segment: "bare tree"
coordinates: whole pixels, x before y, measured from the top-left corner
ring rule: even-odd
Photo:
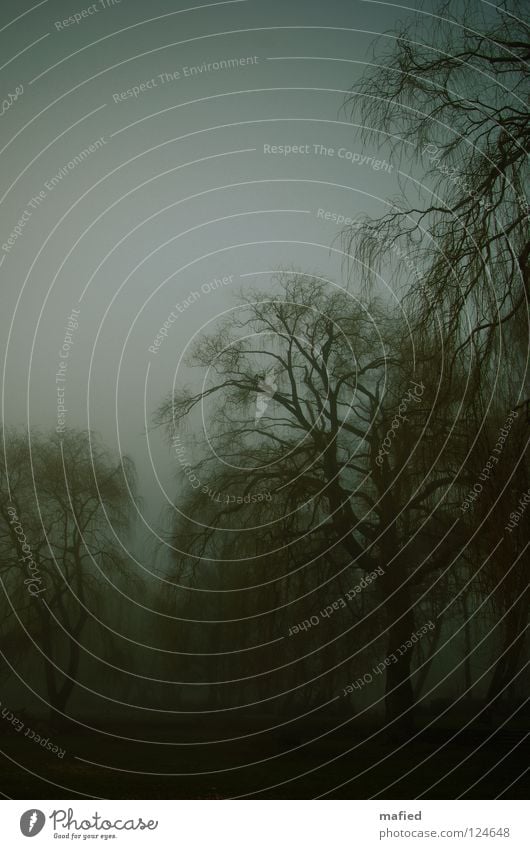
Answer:
[[[134,489],[134,471],[131,461],[124,457],[119,463],[113,462],[93,435],[69,429],[61,436],[5,430],[4,435],[5,450],[0,503],[0,557],[4,595],[2,605],[10,619],[13,642],[26,652],[33,644],[41,654],[47,693],[53,721],[59,724],[76,683],[81,657],[81,639],[93,606],[109,586],[108,577],[115,578],[125,568],[126,558],[116,535],[127,530],[129,519],[129,494]]]
[[[396,660],[386,668],[386,708],[389,721],[410,724],[414,698],[410,674],[412,652],[400,651],[417,626],[414,603],[422,585],[449,563],[464,541],[449,513],[458,462],[458,432],[451,428],[451,413],[458,395],[433,368],[432,350],[421,358],[397,321],[378,303],[361,304],[338,287],[331,292],[323,281],[296,274],[279,276],[280,295],[253,292],[242,301],[241,311],[213,335],[200,339],[190,363],[208,370],[212,379],[203,391],[179,390],[162,404],[155,418],[178,444],[184,421],[193,422],[194,410],[201,406],[209,424],[208,441],[214,450],[197,463],[186,462],[199,484],[207,481],[206,490],[238,494],[213,508],[201,506],[198,484],[195,511],[190,521],[192,538],[201,540],[197,555],[205,552],[216,530],[232,526],[239,511],[245,514],[241,535],[250,520],[254,540],[278,542],[274,524],[282,522],[283,558],[301,538],[326,539],[328,546],[342,546],[354,566],[370,573],[382,565],[383,572],[377,583],[380,607],[385,611],[386,652]],[[253,493],[266,489],[272,493],[271,507],[247,504]],[[434,399],[443,392],[446,417],[431,415]],[[268,404],[258,403],[269,385]],[[292,517],[286,529],[285,516]],[[266,523],[260,533],[260,518]]]
[[[390,141],[396,156],[401,156],[413,178],[404,187],[404,195],[379,219],[366,221],[360,229],[344,232],[345,243],[365,261],[370,275],[380,262],[400,260],[401,272],[421,323],[435,319],[456,341],[455,350],[472,342],[478,363],[493,353],[499,353],[500,327],[510,331],[512,343],[527,346],[528,330],[526,321],[529,293],[528,172],[527,156],[530,127],[528,104],[528,62],[530,58],[530,27],[525,18],[525,6],[517,0],[508,0],[494,7],[486,4],[482,13],[477,4],[442,3],[436,14],[416,15],[414,21],[376,51],[376,70],[355,87],[355,105],[360,103],[366,138]],[[418,177],[422,182],[419,203],[417,199]]]

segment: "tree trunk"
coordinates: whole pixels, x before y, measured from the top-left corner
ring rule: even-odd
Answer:
[[[464,662],[464,676],[465,698],[469,700],[471,697],[471,684],[472,680],[471,675],[471,654],[472,650],[471,631],[470,621],[467,600],[467,594],[465,591],[462,596],[462,605],[464,617],[464,649],[465,653]]]
[[[386,677],[385,698],[385,707],[386,721],[389,726],[388,730],[391,736],[400,736],[405,732],[410,733],[414,727],[414,694],[410,675],[413,648],[406,648],[405,643],[413,634],[415,627],[410,588],[404,581],[403,574],[399,568],[398,563],[394,562],[388,568],[380,579],[384,598],[388,626],[387,633]]]
[[[435,622],[435,629],[428,645],[428,655],[425,659],[420,670],[415,677],[414,696],[416,703],[420,697],[426,682],[430,670],[438,647],[441,635],[443,619],[439,618]],[[424,639],[428,639],[426,636]]]
[[[400,562],[395,520],[398,510],[391,494],[390,486],[386,486],[385,493],[381,498],[381,507],[386,519],[381,523],[385,529],[380,535],[379,548],[385,565],[383,574],[378,580],[387,621],[387,636],[385,713],[390,735],[399,735],[414,728],[413,712],[414,697],[410,673],[412,649],[402,649],[403,644],[410,638],[414,631],[414,617],[410,584],[405,583],[407,571],[405,562]],[[367,555],[351,531],[356,524],[350,503],[337,483],[338,479],[335,442],[326,447],[325,466],[329,483],[327,489],[334,526],[348,552],[357,563],[367,571],[374,569],[377,564],[372,555]]]
[[[490,711],[495,708],[500,700],[506,699],[508,687],[516,676],[526,636],[528,608],[528,588],[506,614],[504,636],[502,650],[496,664],[488,690],[487,697]]]
[[[67,661],[66,671],[62,671],[60,643],[53,638],[51,622],[47,612],[41,607],[39,611],[41,620],[41,641],[45,659],[45,672],[47,688],[50,723],[52,727],[58,730],[66,725],[69,720],[64,715],[66,706],[74,688],[79,667],[80,651],[77,640],[82,630],[87,617],[86,611],[82,611],[73,634],[66,637],[65,650]]]

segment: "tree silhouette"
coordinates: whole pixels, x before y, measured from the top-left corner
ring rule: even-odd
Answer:
[[[420,358],[398,322],[378,303],[362,304],[337,287],[332,293],[323,281],[296,274],[279,276],[280,296],[255,292],[243,299],[241,311],[213,335],[200,339],[190,362],[209,370],[210,380],[202,392],[179,390],[162,404],[155,419],[173,435],[186,419],[193,423],[194,408],[219,401],[208,409],[208,439],[213,451],[193,466],[199,479],[216,491],[237,492],[239,498],[199,510],[200,492],[193,497],[202,526],[190,531],[196,555],[207,554],[214,535],[244,511],[244,526],[271,517],[264,531],[252,530],[264,553],[267,537],[282,520],[283,556],[302,538],[318,540],[319,536],[344,549],[352,565],[369,573],[382,566],[383,572],[377,584],[387,655],[397,658],[386,670],[386,706],[388,719],[396,725],[410,724],[414,699],[410,676],[412,652],[397,652],[418,625],[415,606],[423,584],[447,565],[465,541],[448,511],[455,497],[450,491],[458,470],[458,436],[453,431],[450,446],[441,452],[450,432],[452,408],[460,396],[433,371],[432,351]],[[277,387],[259,418],[254,416],[261,375],[275,367]],[[271,491],[272,505],[247,505],[245,497],[264,488]],[[431,415],[435,397],[444,393],[445,417]],[[285,528],[285,518],[290,516],[290,531]]]
[[[442,3],[436,13],[437,37],[435,46],[423,27],[432,27],[432,16],[417,16],[414,23],[397,33],[390,49],[377,49],[376,70],[363,78],[355,93],[355,103],[361,103],[365,137],[373,143],[374,136],[391,144],[395,155],[405,157],[413,179],[404,186],[404,196],[379,219],[366,220],[363,226],[343,233],[346,245],[365,261],[368,275],[390,256],[402,258],[401,272],[409,288],[408,296],[416,305],[419,322],[436,321],[456,340],[455,350],[472,345],[478,363],[498,350],[500,328],[509,329],[513,339],[526,340],[530,255],[527,152],[530,135],[527,68],[530,57],[530,28],[525,18],[524,4],[511,0],[481,13],[476,4]],[[406,200],[410,188],[417,189],[418,168],[425,202]]]
[[[12,429],[4,431],[5,461],[1,483],[0,522],[0,558],[5,595],[2,601],[18,646],[30,649],[32,642],[41,654],[52,721],[59,724],[76,683],[81,653],[80,639],[90,617],[90,611],[106,588],[105,576],[117,574],[125,568],[126,558],[114,533],[127,529],[129,518],[129,493],[134,487],[134,467],[128,457],[114,464],[93,435],[70,429],[60,436],[18,432]]]

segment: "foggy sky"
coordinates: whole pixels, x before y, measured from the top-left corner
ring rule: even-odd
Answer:
[[[380,214],[398,190],[399,162],[393,162],[388,148],[362,143],[343,101],[372,58],[372,41],[406,15],[401,7],[369,2],[220,2],[177,14],[179,6],[167,2],[75,3],[49,1],[10,24],[23,10],[18,2],[2,3],[3,97],[23,85],[23,92],[1,116],[2,281],[3,421],[12,424],[50,429],[57,427],[57,387],[63,385],[66,426],[96,429],[111,450],[131,453],[138,467],[146,522],[156,522],[161,506],[174,498],[176,466],[160,432],[144,434],[156,407],[173,385],[203,380],[180,361],[198,333],[215,326],[215,319],[235,306],[241,285],[272,289],[271,272],[294,267],[344,283],[337,222],[318,218],[318,209],[354,218],[365,213]],[[156,354],[148,351],[173,309],[178,314]],[[298,154],[266,153],[264,146],[299,145]],[[208,70],[207,64],[237,59],[237,67]],[[388,167],[374,170],[374,161],[387,159]],[[75,308],[78,328],[67,325]],[[85,10],[79,22],[61,23]],[[144,85],[136,97],[126,93]],[[202,74],[188,70],[203,65]]]

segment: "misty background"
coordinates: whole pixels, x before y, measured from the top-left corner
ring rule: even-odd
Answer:
[[[418,726],[398,719],[417,700],[420,727],[436,717],[445,736],[472,725],[469,746],[515,716],[515,728],[475,766],[477,781],[511,745],[516,751],[525,722],[528,602],[525,519],[498,553],[498,535],[527,487],[527,288],[494,339],[468,344],[468,330],[496,311],[454,293],[467,282],[465,258],[445,254],[431,289],[437,245],[446,246],[432,212],[410,236],[391,247],[383,227],[375,243],[362,227],[398,209],[446,208],[453,187],[442,184],[427,134],[406,132],[391,109],[403,106],[389,78],[370,90],[363,81],[388,65],[401,26],[420,21],[438,58],[460,33],[458,9],[493,27],[501,14],[484,2],[454,3],[447,13],[431,0],[406,6],[368,0],[318,2],[230,0],[183,8],[173,3],[101,0],[87,5],[46,0],[24,10],[17,1],[2,4],[0,238],[3,448],[2,554],[5,615],[1,704],[13,717],[64,744],[68,756],[44,761],[36,786],[44,794],[57,785],[77,793],[113,793],[114,770],[127,770],[132,794],[148,772],[156,774],[153,794],[244,795],[248,788],[237,770],[270,761],[265,778],[255,766],[248,791],[294,783],[280,792],[312,796],[350,780],[352,752],[389,716],[395,729],[366,756],[375,766]],[[320,489],[296,467],[302,483],[291,489],[284,479],[259,480],[252,492],[275,494],[229,516],[189,475],[215,493],[246,493],[259,462],[289,465],[256,444],[263,434],[288,443],[296,414],[295,374],[303,375],[314,417],[300,443],[312,441],[332,375],[338,399],[349,392],[357,401],[338,428],[333,418],[311,447]],[[421,386],[422,412],[399,431],[396,443],[405,460],[380,478],[366,445],[381,406],[382,438],[413,382]],[[480,92],[516,105],[523,96],[516,71],[487,83],[471,62],[456,99],[482,118]],[[421,745],[371,776],[370,792],[383,791],[420,792],[421,768],[407,790],[407,758],[420,764],[442,740],[427,732]],[[19,580],[16,554],[22,532],[48,582],[51,620]],[[487,462],[512,411],[501,471],[486,485],[482,505],[461,507]],[[486,259],[505,265],[516,252],[512,282],[527,263],[524,213],[509,232],[511,253],[495,245]],[[388,672],[390,649],[422,629],[415,655]],[[445,795],[463,754],[455,745],[439,767]],[[252,303],[286,303],[270,334]],[[328,436],[347,470],[338,483],[327,462]],[[290,369],[275,373],[271,356],[281,354],[288,336]],[[7,765],[8,782],[22,795],[28,778]],[[289,630],[313,615],[320,623],[301,638]],[[231,395],[208,394],[221,377],[229,382]],[[258,351],[239,340],[248,320]],[[507,128],[523,150],[527,130]],[[397,557],[401,571],[374,573]],[[423,279],[442,316],[425,303]],[[375,516],[387,530],[378,544]],[[403,697],[392,700],[392,675]],[[321,779],[303,777],[319,764]],[[414,121],[415,100],[402,112]],[[382,119],[387,84],[390,113]],[[387,529],[403,515],[398,534]]]

